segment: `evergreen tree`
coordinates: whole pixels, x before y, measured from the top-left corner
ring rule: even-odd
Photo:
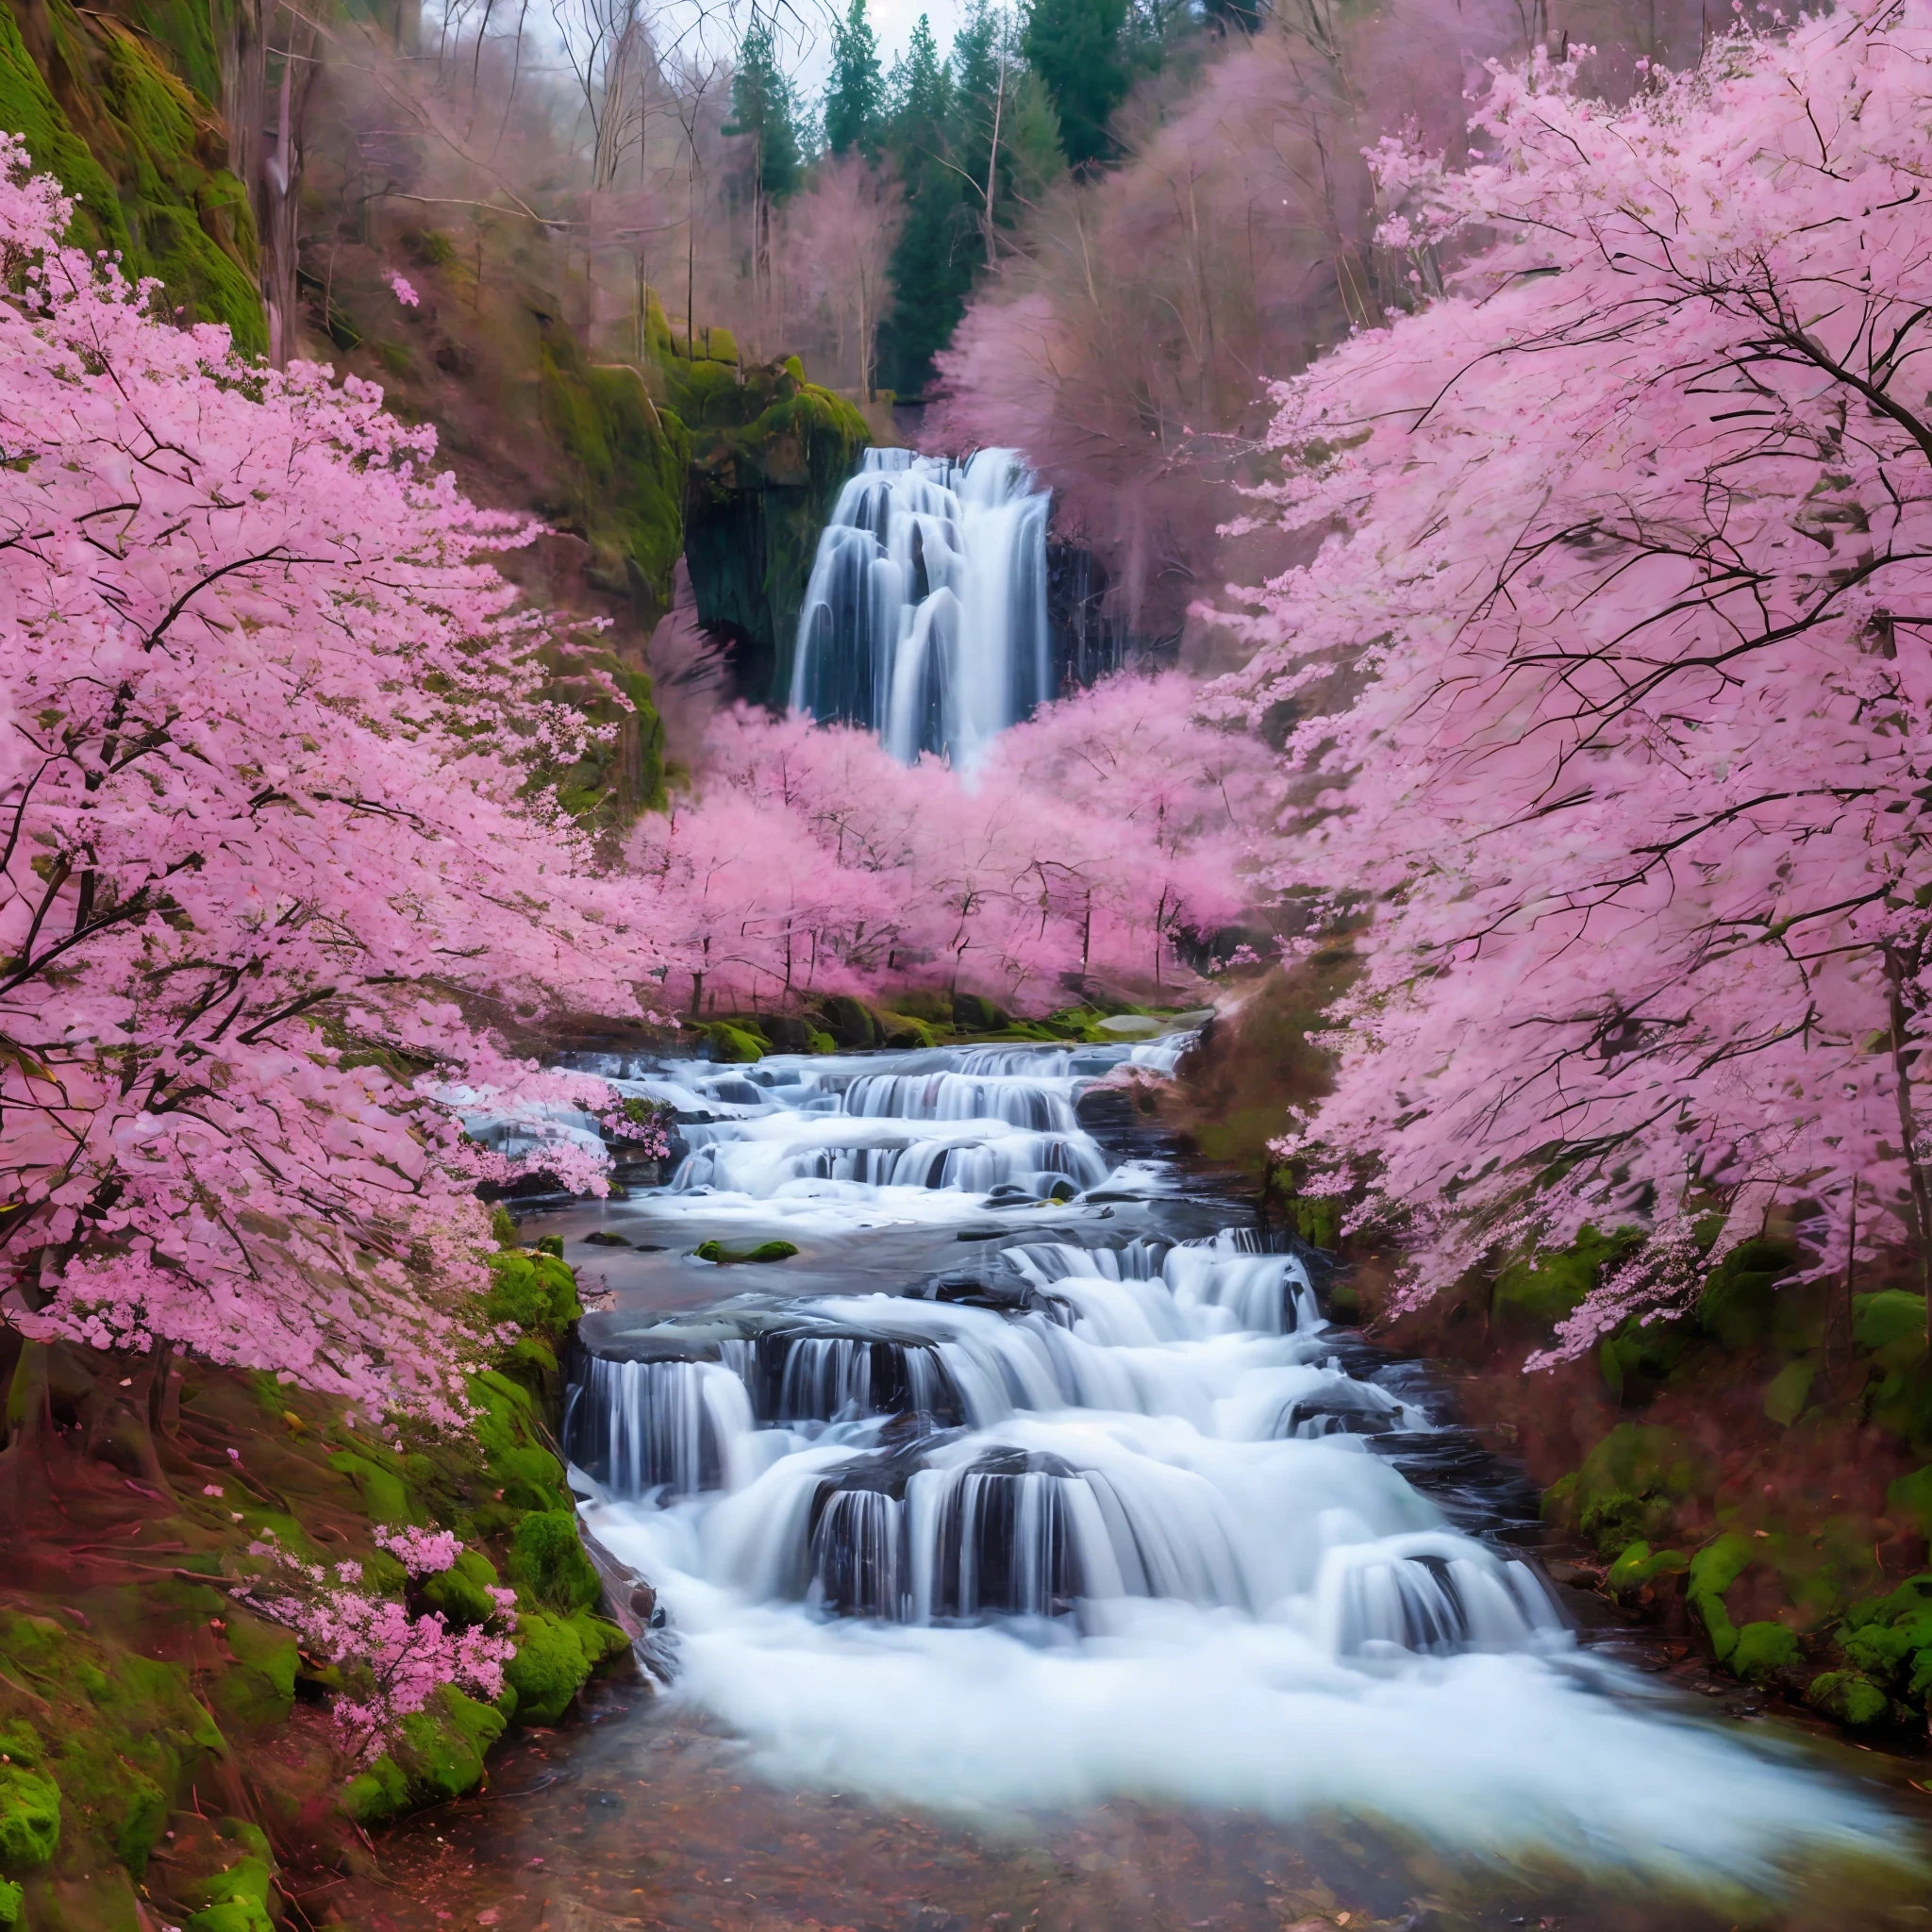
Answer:
[[[851,0],[846,17],[834,25],[831,78],[824,96],[824,131],[827,150],[836,158],[855,148],[870,158],[878,153],[883,118],[884,88],[874,32],[867,14],[866,0]]]
[[[787,198],[799,185],[803,161],[791,85],[778,62],[775,39],[770,19],[755,11],[741,43],[732,81],[732,120],[722,128],[724,135],[747,138],[754,143],[752,166],[754,195],[762,203],[775,205]]]
[[[933,355],[951,338],[971,286],[975,223],[965,198],[967,182],[952,154],[954,96],[951,73],[940,59],[928,18],[922,16],[891,76],[891,145],[904,190],[906,215],[890,270],[895,297],[883,331],[881,359],[887,385],[901,393],[918,393],[929,380]]]
[[[1077,170],[1109,158],[1114,150],[1108,124],[1134,79],[1135,51],[1128,46],[1129,0],[1031,0],[1022,44],[1025,57],[1044,83],[1058,118],[1065,157]]]
[[[1029,67],[1019,72],[1002,131],[1002,144],[1011,201],[1023,207],[1038,204],[1048,189],[1068,172],[1059,122],[1053,100],[1039,74]]]

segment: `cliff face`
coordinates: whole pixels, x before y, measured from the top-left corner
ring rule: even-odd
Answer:
[[[256,214],[247,187],[232,169],[228,129],[221,108],[225,67],[235,67],[246,25],[240,4],[198,8],[184,0],[133,0],[122,13],[77,8],[67,0],[17,0],[0,8],[0,125],[24,136],[37,165],[54,174],[78,200],[71,239],[83,246],[119,251],[130,278],[158,277],[168,308],[226,325],[244,353],[264,353],[270,344],[258,283],[261,263]]]

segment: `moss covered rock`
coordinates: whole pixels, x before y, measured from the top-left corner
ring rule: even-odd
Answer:
[[[42,1773],[18,1764],[0,1764],[0,1863],[14,1871],[33,1870],[51,1861],[58,1846],[60,1828],[60,1791],[55,1781]]]
[[[1885,1692],[1859,1673],[1841,1671],[1824,1674],[1813,1679],[1806,1692],[1807,1701],[1815,1709],[1850,1726],[1861,1727],[1882,1723],[1890,1716],[1890,1707]]]
[[[1706,1629],[1718,1661],[1728,1662],[1739,1645],[1739,1633],[1726,1609],[1724,1596],[1755,1557],[1751,1541],[1739,1533],[1724,1534],[1695,1555],[1690,1566],[1686,1603]]]
[[[705,1051],[712,1060],[726,1063],[751,1063],[761,1059],[771,1044],[763,1036],[733,1023],[720,1021],[704,1027]]]
[[[181,1889],[180,1903],[191,1909],[184,1932],[273,1932],[273,1860],[268,1840],[258,1827],[242,1820],[228,1817],[216,1827],[218,1842],[234,1857],[213,1875],[187,1884]]]
[[[1678,1505],[1697,1490],[1702,1476],[1703,1462],[1688,1443],[1669,1430],[1637,1424],[1622,1424],[1598,1443],[1573,1477],[1551,1489],[1548,1505],[1553,1514],[1572,1522],[1608,1557],[1618,1557],[1634,1542],[1661,1543],[1676,1516]]]
[[[717,1265],[765,1264],[785,1260],[800,1253],[796,1244],[781,1240],[773,1240],[749,1247],[732,1247],[713,1239],[700,1243],[692,1252],[695,1257]]]
[[[602,1599],[602,1581],[584,1551],[574,1510],[567,1508],[528,1513],[518,1524],[512,1538],[508,1572],[514,1586],[543,1605],[565,1614],[593,1607]]]

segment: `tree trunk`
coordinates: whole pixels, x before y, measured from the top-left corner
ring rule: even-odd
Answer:
[[[1926,1297],[1927,1342],[1932,1345],[1932,1190],[1917,1146],[1916,1116],[1911,1088],[1911,1062],[1918,1049],[1909,1040],[1906,989],[1909,974],[1907,963],[1895,946],[1888,944],[1882,949],[1888,986],[1890,1043],[1898,1114],[1914,1215],[1919,1281]]]

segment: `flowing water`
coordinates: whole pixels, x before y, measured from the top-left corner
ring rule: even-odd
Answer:
[[[628,1090],[677,1105],[687,1149],[665,1186],[526,1223],[558,1233],[604,1306],[587,1318],[564,1428],[589,1530],[657,1590],[663,1621],[648,1649],[671,1683],[578,1740],[535,1740],[496,1774],[530,1799],[514,1900],[540,1899],[566,1868],[611,1924],[770,1926],[1268,1926],[1303,1921],[1428,1924],[1416,1900],[1485,1873],[1469,1924],[1735,1924],[1742,1896],[1779,1899],[1844,1855],[1904,1855],[1909,1829],[1875,1785],[1826,1769],[1801,1740],[1711,1719],[1584,1632],[1535,1562],[1535,1498],[1449,1420],[1424,1369],[1380,1356],[1324,1319],[1319,1257],[1270,1249],[1221,1196],[1135,1134],[1116,1064],[1171,1065],[1173,1042],[1074,1052],[1007,1047],[763,1062],[753,1068],[604,1063]],[[465,1839],[433,1835],[439,1857],[501,1863],[503,1799]],[[776,1265],[711,1265],[690,1252],[707,1239],[738,1250],[778,1238],[800,1251]],[[1857,1918],[1844,1892],[1826,1924]]]
[[[902,450],[871,448],[843,490],[821,539],[800,619],[791,697],[792,707],[824,722],[853,723],[874,729],[891,753],[909,764],[923,752],[939,752],[963,767],[996,735],[1053,693],[1046,589],[1046,533],[1049,501],[1013,450],[983,449],[963,464]]]

